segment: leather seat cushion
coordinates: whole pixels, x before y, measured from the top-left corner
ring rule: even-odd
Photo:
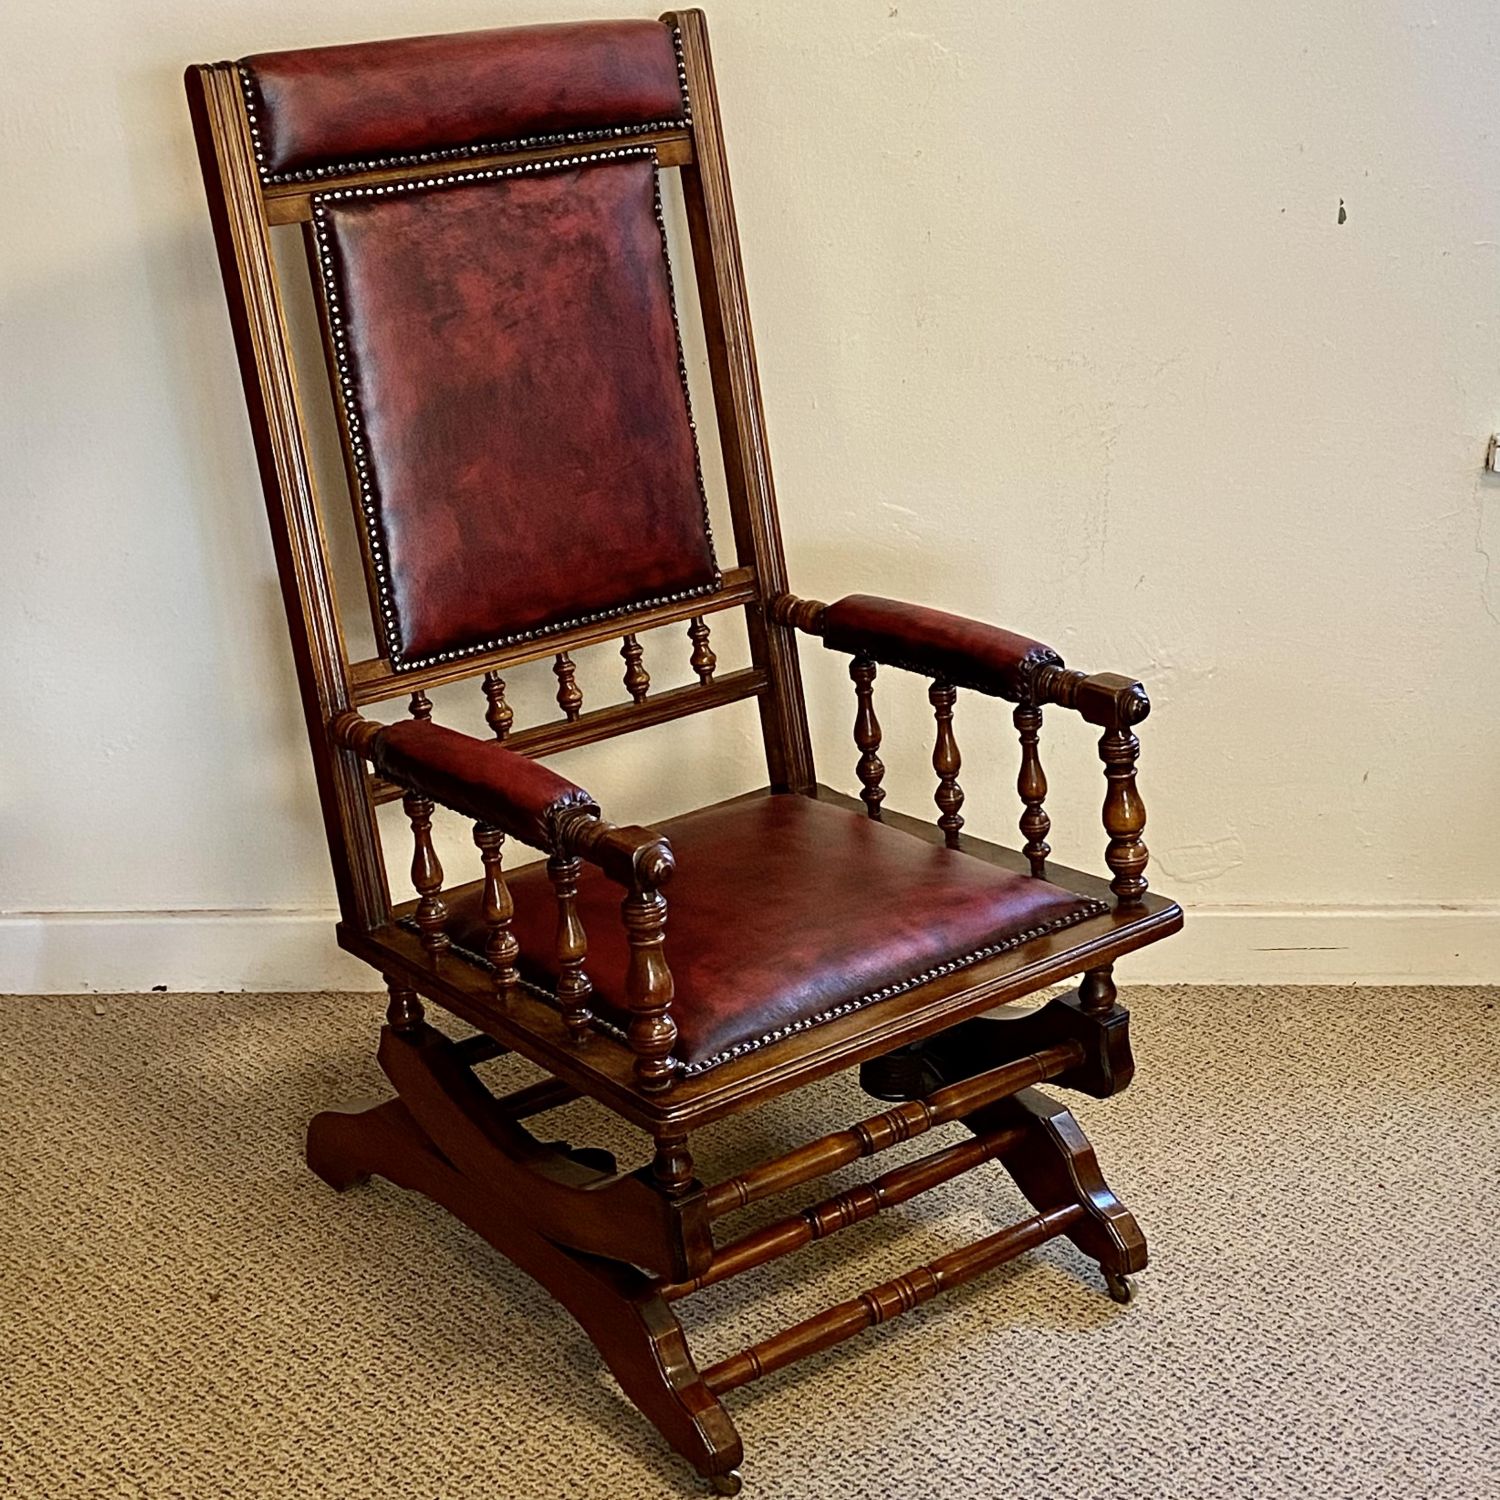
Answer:
[[[725,802],[656,825],[672,842],[678,870],[665,891],[669,907],[665,952],[676,984],[672,1012],[680,1033],[674,1055],[689,1072],[699,1072],[787,1034],[934,977],[934,971],[964,965],[1108,910],[1102,903],[919,838],[840,806],[800,795],[786,794]],[[625,984],[628,951],[619,914],[623,890],[587,866],[579,883],[579,909],[590,941],[586,969],[595,987],[592,1007],[604,1024],[622,1028],[628,1020]],[[556,904],[544,864],[534,864],[509,875],[524,976],[545,988],[555,979]],[[481,962],[486,935],[477,883],[451,893],[449,930],[461,955]]]

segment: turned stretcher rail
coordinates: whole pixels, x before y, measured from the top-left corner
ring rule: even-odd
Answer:
[[[1073,1203],[1033,1216],[959,1250],[950,1252],[801,1322],[710,1367],[702,1376],[705,1384],[717,1397],[899,1316],[1060,1235],[1085,1214],[1082,1204]]]
[[[872,1218],[1001,1155],[1025,1137],[1022,1129],[1008,1129],[981,1136],[924,1156],[750,1234],[717,1252],[708,1270],[689,1281],[662,1285],[659,1293],[670,1302],[766,1264],[811,1243]]]
[[[939,1090],[924,1099],[910,1101],[839,1132],[834,1132],[707,1189],[708,1214],[714,1218],[826,1175],[864,1156],[872,1155],[971,1113],[996,1100],[1054,1078],[1085,1061],[1081,1043],[1067,1042],[1032,1054]]]

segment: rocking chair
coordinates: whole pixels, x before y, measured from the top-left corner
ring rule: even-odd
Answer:
[[[827,605],[789,593],[705,20],[691,9],[652,20],[553,25],[274,53],[187,70],[186,82],[261,473],[340,906],[339,944],[383,975],[390,999],[378,1057],[396,1095],[362,1114],[321,1113],[308,1132],[308,1165],[339,1190],[375,1173],[435,1199],[546,1288],[581,1324],[631,1400],[718,1493],[736,1493],[743,1445],[721,1399],[736,1389],[910,1309],[1059,1235],[1072,1240],[1124,1302],[1147,1249],[1069,1112],[1035,1090],[1046,1082],[1102,1099],[1127,1085],[1133,1066],[1113,962],[1181,927],[1180,908],[1148,891],[1135,729],[1150,707],[1137,681],[1070,669],[1042,642],[930,609],[858,594]],[[673,1308],[679,1301],[995,1161],[1010,1173],[1034,1212],[700,1371]],[[609,823],[589,793],[541,763],[561,751],[749,699],[759,707],[768,785],[649,828]],[[301,225],[368,585],[377,654],[353,661],[345,642],[272,248],[273,226]],[[888,1108],[712,1185],[695,1175],[692,1132],[848,1068]],[[1100,731],[1108,882],[1052,862],[1038,737],[1046,705],[1073,710]],[[734,566],[722,565],[710,530],[667,249],[660,178],[679,173],[732,517]],[[1020,851],[965,834],[953,717],[959,688],[1012,701],[1019,744]],[[936,722],[936,824],[887,810],[873,690],[879,665],[925,677]],[[850,658],[859,797],[816,782],[798,662],[798,633]],[[953,1121],[973,1134],[751,1233],[724,1233],[736,1211]],[[606,1152],[543,1144],[522,1122],[583,1095],[616,1112],[649,1137],[649,1164],[623,1172]],[[398,798],[411,822],[415,900],[392,902],[379,841],[376,808]],[[561,717],[518,728],[501,672],[551,657]],[[472,821],[481,879],[447,888],[431,831],[437,804]],[[572,654],[613,640],[624,660],[622,701],[585,711]],[[639,635],[673,623],[687,628],[691,685],[653,689]],[[432,689],[480,678],[488,737],[434,723]],[[547,1079],[497,1099],[472,1070],[508,1050],[542,1067]],[[749,665],[720,671],[708,620],[742,610]],[[1076,990],[1012,1021],[984,1013],[1079,975]],[[424,1021],[425,1000],[476,1028],[455,1042]],[[502,870],[506,837],[545,854],[545,861]],[[361,711],[404,699],[410,713],[387,724]]]

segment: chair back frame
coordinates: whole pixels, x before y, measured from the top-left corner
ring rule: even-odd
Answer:
[[[812,792],[815,778],[794,630],[772,618],[770,606],[788,587],[744,277],[705,18],[691,8],[661,16],[675,30],[691,110],[680,125],[634,133],[630,144],[654,146],[659,167],[679,169],[737,559],[713,595],[638,610],[512,646],[402,671],[383,656],[352,662],[344,636],[291,343],[276,276],[271,228],[300,222],[323,318],[325,363],[334,379],[334,354],[316,266],[312,200],[314,192],[419,179],[432,173],[429,165],[334,170],[314,181],[262,181],[245,93],[234,63],[189,68],[186,83],[268,514],[343,926],[363,934],[390,921],[391,899],[375,815],[376,804],[393,794],[368,774],[358,754],[334,742],[329,726],[349,709],[451,683],[554,655],[562,662],[573,649],[692,619],[700,682],[506,736],[509,749],[542,756],[752,696],[758,701],[769,786],[776,791]],[[721,676],[704,669],[697,616],[743,607],[750,653],[750,668]],[[588,156],[597,141],[472,155],[466,168]],[[341,436],[353,476],[347,430]]]

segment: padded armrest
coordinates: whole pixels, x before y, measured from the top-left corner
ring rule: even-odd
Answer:
[[[1031,675],[1044,666],[1062,666],[1062,659],[1051,647],[1030,638],[946,612],[869,595],[851,595],[827,607],[820,616],[821,632],[825,645],[834,650],[869,657],[878,662],[941,679],[953,685],[1015,700],[1030,697]]]
[[[336,737],[368,759],[377,771],[402,787],[410,788],[453,810],[498,828],[533,847],[551,850],[555,834],[555,821],[562,812],[576,810],[598,815],[598,807],[586,791],[532,759],[504,748],[499,742],[478,739],[424,720],[405,720],[383,727],[351,714],[352,724],[335,724]]]

